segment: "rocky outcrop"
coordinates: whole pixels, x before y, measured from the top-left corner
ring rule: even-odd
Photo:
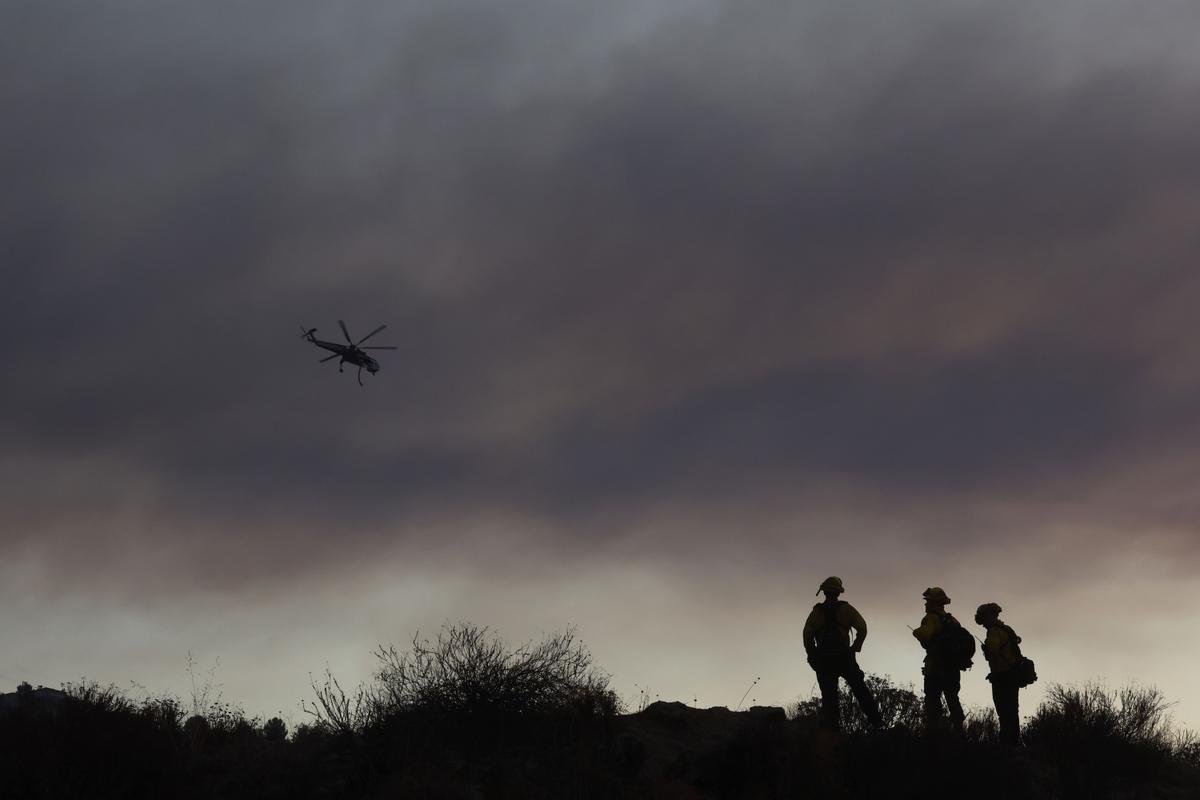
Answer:
[[[27,683],[19,685],[17,692],[7,693],[0,693],[0,713],[25,707],[32,708],[51,709],[56,708],[64,702],[67,696],[63,691],[40,686],[35,689]]]
[[[628,776],[659,790],[666,796],[688,796],[677,792],[700,781],[716,759],[720,758],[739,742],[765,729],[779,729],[786,724],[786,714],[781,707],[758,706],[742,711],[733,711],[723,706],[701,709],[678,702],[658,701],[635,714],[620,717],[620,745]]]

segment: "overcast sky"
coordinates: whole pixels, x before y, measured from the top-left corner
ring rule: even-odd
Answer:
[[[0,320],[0,547],[0,687],[91,678],[187,694],[189,650],[248,711],[300,719],[309,676],[329,665],[349,683],[370,674],[372,647],[462,619],[493,626],[517,643],[572,624],[622,692],[733,706],[757,675],[756,701],[782,704],[814,690],[798,634],[820,580],[836,573],[871,627],[862,666],[919,684],[921,652],[904,627],[920,619],[922,589],[941,584],[964,621],[982,601],[999,601],[1043,679],[1023,699],[1028,713],[1050,681],[1153,682],[1176,701],[1179,720],[1200,727],[1196,606],[1200,596],[1200,269],[1200,5],[1190,1],[853,2],[484,0],[223,2],[9,0],[0,7]],[[336,340],[338,318],[360,335],[383,323],[381,369],[361,387],[300,338],[301,325]],[[964,677],[966,699],[987,702],[982,668]]]

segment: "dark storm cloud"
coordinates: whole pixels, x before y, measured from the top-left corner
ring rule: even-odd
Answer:
[[[1200,186],[1196,84],[1179,51],[1108,48],[1085,31],[1034,36],[1018,12],[981,8],[945,15],[924,4],[880,20],[819,4],[791,12],[773,3],[647,11],[633,3],[613,16],[535,3],[500,11],[482,4],[364,5],[336,16],[312,7],[168,11],[131,3],[66,15],[43,3],[10,7],[4,89],[12,123],[0,130],[9,293],[0,356],[11,376],[0,404],[0,431],[30,469],[8,489],[30,525],[7,536],[33,536],[38,518],[69,518],[81,492],[65,487],[51,508],[31,508],[21,480],[53,485],[64,463],[87,455],[149,487],[147,504],[163,520],[297,520],[263,534],[267,547],[336,526],[353,540],[414,509],[515,508],[534,518],[577,520],[612,506],[832,481],[915,497],[955,489],[1016,493],[1194,441],[1199,384],[1162,379],[1194,370],[1187,348],[1164,355],[1160,343],[1200,334],[1191,318],[1161,314],[1180,298],[1200,296],[1189,262],[1188,197]],[[360,334],[386,321],[384,370],[361,390],[298,340],[301,323],[335,339],[339,316]],[[1165,36],[1195,14],[1185,8],[1150,16]]]
[[[1137,378],[1137,370],[1111,358],[1015,351],[940,367],[916,364],[868,371],[822,366],[699,392],[685,402],[641,417],[630,430],[582,429],[555,438],[546,466],[532,473],[552,476],[550,497],[617,497],[681,489],[674,484],[682,477],[703,492],[737,491],[765,482],[839,479],[862,480],[905,492],[970,487],[995,481],[1039,481],[1064,469],[1076,469],[1130,435],[1138,421],[1131,401],[1136,385],[1114,386],[1112,375]],[[552,464],[569,464],[575,468],[555,475]]]

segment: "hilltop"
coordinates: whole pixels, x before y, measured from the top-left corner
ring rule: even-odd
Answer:
[[[410,651],[381,648],[375,683],[345,692],[332,675],[315,685],[311,721],[290,732],[281,720],[247,719],[234,705],[215,703],[189,709],[172,696],[132,700],[119,690],[86,683],[0,696],[0,761],[6,797],[71,798],[315,798],[408,798],[814,798],[829,799],[963,797],[1002,800],[1192,799],[1200,796],[1200,746],[1193,735],[1171,729],[1167,701],[1153,688],[1052,687],[1024,726],[1025,748],[1000,746],[993,713],[974,709],[962,735],[923,726],[918,696],[884,677],[869,677],[887,724],[881,732],[866,729],[847,695],[839,732],[820,729],[815,699],[800,700],[790,707],[698,708],[677,702],[656,702],[631,710],[624,707],[570,633],[511,650],[485,629],[458,625],[431,642],[415,640]]]

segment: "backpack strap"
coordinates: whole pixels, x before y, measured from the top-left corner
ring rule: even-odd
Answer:
[[[836,600],[831,604],[826,602],[818,603],[816,607],[821,608],[823,613],[824,623],[832,623],[840,625],[837,621],[837,612],[847,605],[846,601]]]

